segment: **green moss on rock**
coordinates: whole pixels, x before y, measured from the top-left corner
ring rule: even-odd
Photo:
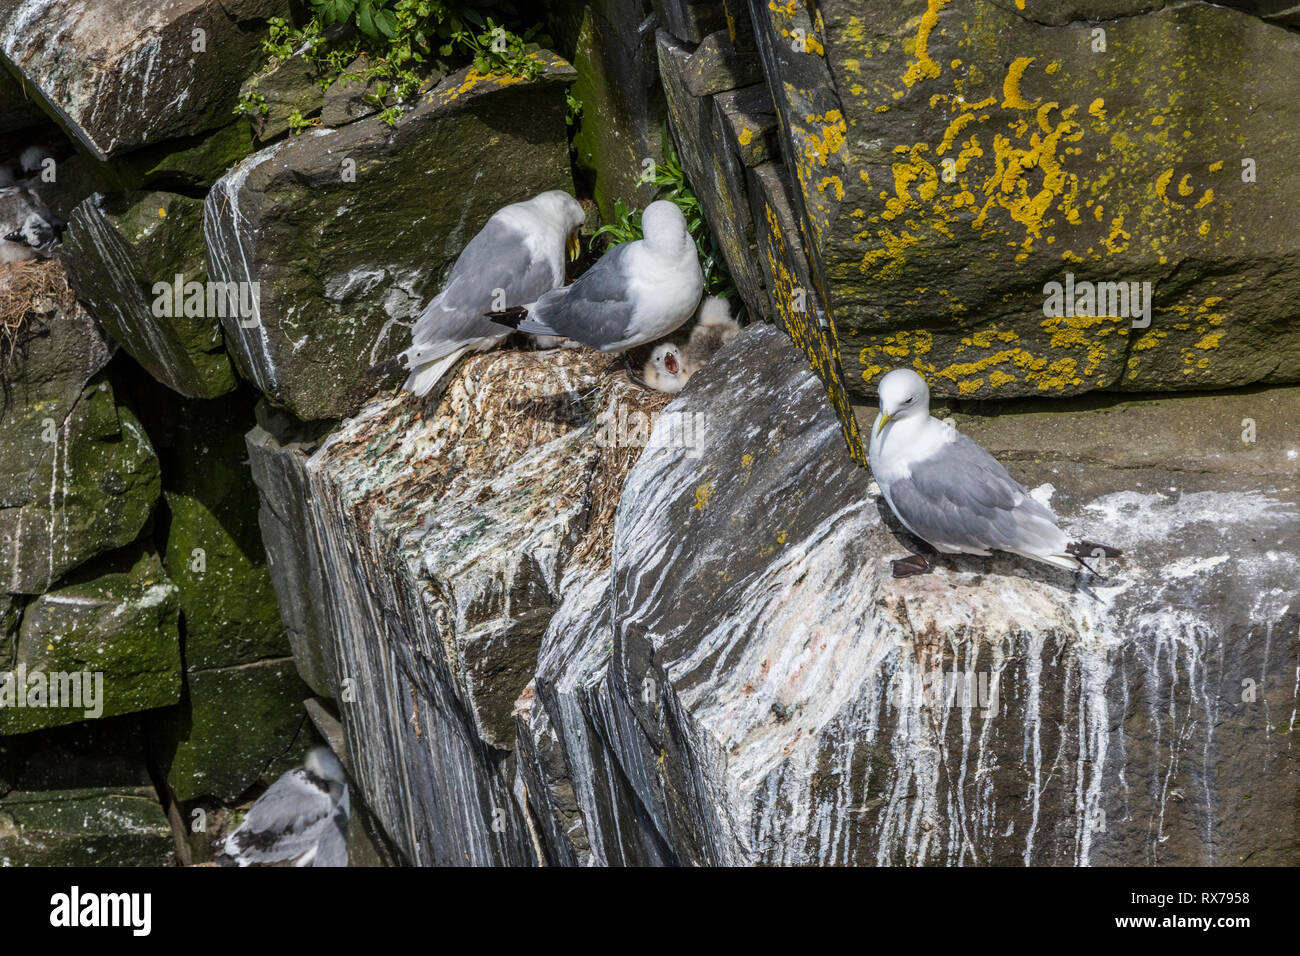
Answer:
[[[15,405],[0,428],[13,480],[0,511],[0,573],[11,593],[36,594],[44,591],[67,572],[95,556],[132,542],[143,528],[160,494],[160,467],[147,436],[130,409],[116,404],[110,383],[101,376],[86,386],[65,418],[57,417],[62,409],[61,398]]]
[[[174,845],[168,821],[154,793],[146,788],[104,788],[54,791],[12,792],[0,800],[0,866],[166,866],[174,864]]]
[[[215,397],[231,390],[237,382],[224,346],[219,318],[210,311],[204,284],[208,279],[205,261],[201,201],[165,191],[88,197],[74,210],[65,241],[64,258],[73,287],[109,332],[152,376],[182,394],[194,397]]]
[[[311,693],[299,678],[292,659],[282,658],[233,667],[194,671],[187,674],[187,696],[180,709],[160,721],[157,745],[168,783],[178,800],[188,800],[205,795],[232,802],[257,781],[268,782],[295,764],[297,755],[287,756],[306,719],[302,704]]]
[[[177,588],[165,577],[159,556],[146,548],[124,550],[78,570],[57,586],[29,603],[24,609],[12,655],[4,666],[9,673],[23,667],[30,683],[32,674],[48,676],[58,673],[97,675],[91,678],[99,692],[95,701],[81,700],[82,706],[0,706],[0,734],[13,734],[95,718],[135,712],[174,704],[180,697],[181,677]]]

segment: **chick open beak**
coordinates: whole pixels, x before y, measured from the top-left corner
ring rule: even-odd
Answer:
[[[581,256],[581,243],[578,231],[574,231],[569,234],[566,245],[567,251],[570,261],[575,261]]]
[[[891,418],[889,413],[882,411],[878,418],[875,431],[877,437]]]

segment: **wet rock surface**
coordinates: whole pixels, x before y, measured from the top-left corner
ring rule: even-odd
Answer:
[[[101,160],[139,146],[220,126],[228,122],[242,78],[260,47],[259,29],[270,16],[287,16],[289,5],[281,0],[179,0],[144,0],[112,9],[93,2],[54,3],[49,0],[4,0],[0,7],[0,52],[71,134]]]

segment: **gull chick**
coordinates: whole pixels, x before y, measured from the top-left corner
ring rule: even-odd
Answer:
[[[684,371],[680,348],[676,343],[666,342],[656,346],[643,368],[642,382],[648,387],[666,393],[678,393],[684,386],[688,377]]]
[[[683,370],[687,379],[710,362],[716,353],[739,334],[740,326],[731,316],[730,305],[726,299],[714,296],[706,298],[700,305],[697,322],[692,328],[682,354]]]
[[[722,297],[706,297],[697,309],[697,320],[684,342],[664,342],[656,346],[643,367],[641,383],[661,392],[675,393],[680,391],[693,374],[708,364],[716,353],[739,333],[740,327],[731,316],[729,303]]]
[[[350,806],[345,774],[338,758],[326,747],[316,747],[309,752],[302,767],[286,772],[255,802],[238,828],[229,834],[224,844],[224,853],[242,868],[254,864],[305,867],[347,867],[346,837]]]
[[[943,553],[961,553],[985,556],[998,549],[1069,570],[1091,569],[1084,559],[1120,556],[1119,550],[1087,541],[1070,539],[1057,525],[1057,517],[1008,474],[1004,467],[977,443],[929,414],[929,391],[924,379],[909,369],[895,369],[883,377],[879,384],[880,411],[875,421],[870,442],[870,461],[873,474],[888,505],[908,531]],[[928,572],[932,565],[921,555],[893,562],[894,577]]]
[[[510,332],[484,317],[490,310],[514,307],[537,300],[543,293],[562,285],[565,279],[565,251],[575,258],[579,252],[578,231],[585,219],[581,205],[571,196],[559,190],[545,192],[529,200],[500,208],[467,244],[456,261],[441,292],[427,304],[412,330],[412,345],[406,351],[369,369],[372,376],[409,371],[403,387],[421,397],[431,391],[465,352],[490,350]]]
[[[647,205],[642,217],[643,239],[617,244],[570,286],[554,289],[524,307],[492,312],[489,317],[504,329],[514,329],[534,335],[556,335],[572,339],[604,352],[619,352],[664,338],[688,321],[698,305],[703,289],[703,277],[695,245],[680,209],[672,202],[660,200]]]

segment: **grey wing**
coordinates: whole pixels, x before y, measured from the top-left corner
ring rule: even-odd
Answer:
[[[347,847],[346,843],[350,808],[349,798],[346,787],[342,798],[320,836],[317,852],[312,863],[312,867],[348,867]]]
[[[539,300],[526,321],[536,322],[554,334],[574,339],[593,348],[602,349],[625,340],[630,334],[635,305],[629,297],[632,277],[625,271],[627,254],[632,244],[624,243],[612,248],[593,266],[569,286],[549,292]]]
[[[480,338],[500,338],[504,334],[502,328],[484,317],[485,313],[531,303],[563,281],[563,248],[558,249],[556,260],[533,254],[519,230],[494,216],[466,246],[453,266],[442,292],[426,306],[413,329],[412,340],[415,346],[427,346],[442,342],[453,344]],[[557,276],[555,261],[562,263]]]
[[[282,775],[254,804],[239,827],[226,838],[224,851],[243,865],[293,860],[312,850],[330,823],[335,807],[328,791],[320,788],[300,767]]]
[[[939,453],[912,466],[910,477],[893,482],[889,490],[890,503],[908,528],[940,550],[987,554],[990,548],[1002,550],[1031,550],[1056,544],[1061,534],[1056,527],[1054,513],[1030,496],[1026,489],[1013,479],[1001,464],[969,437],[954,431],[955,439],[942,447]]]

